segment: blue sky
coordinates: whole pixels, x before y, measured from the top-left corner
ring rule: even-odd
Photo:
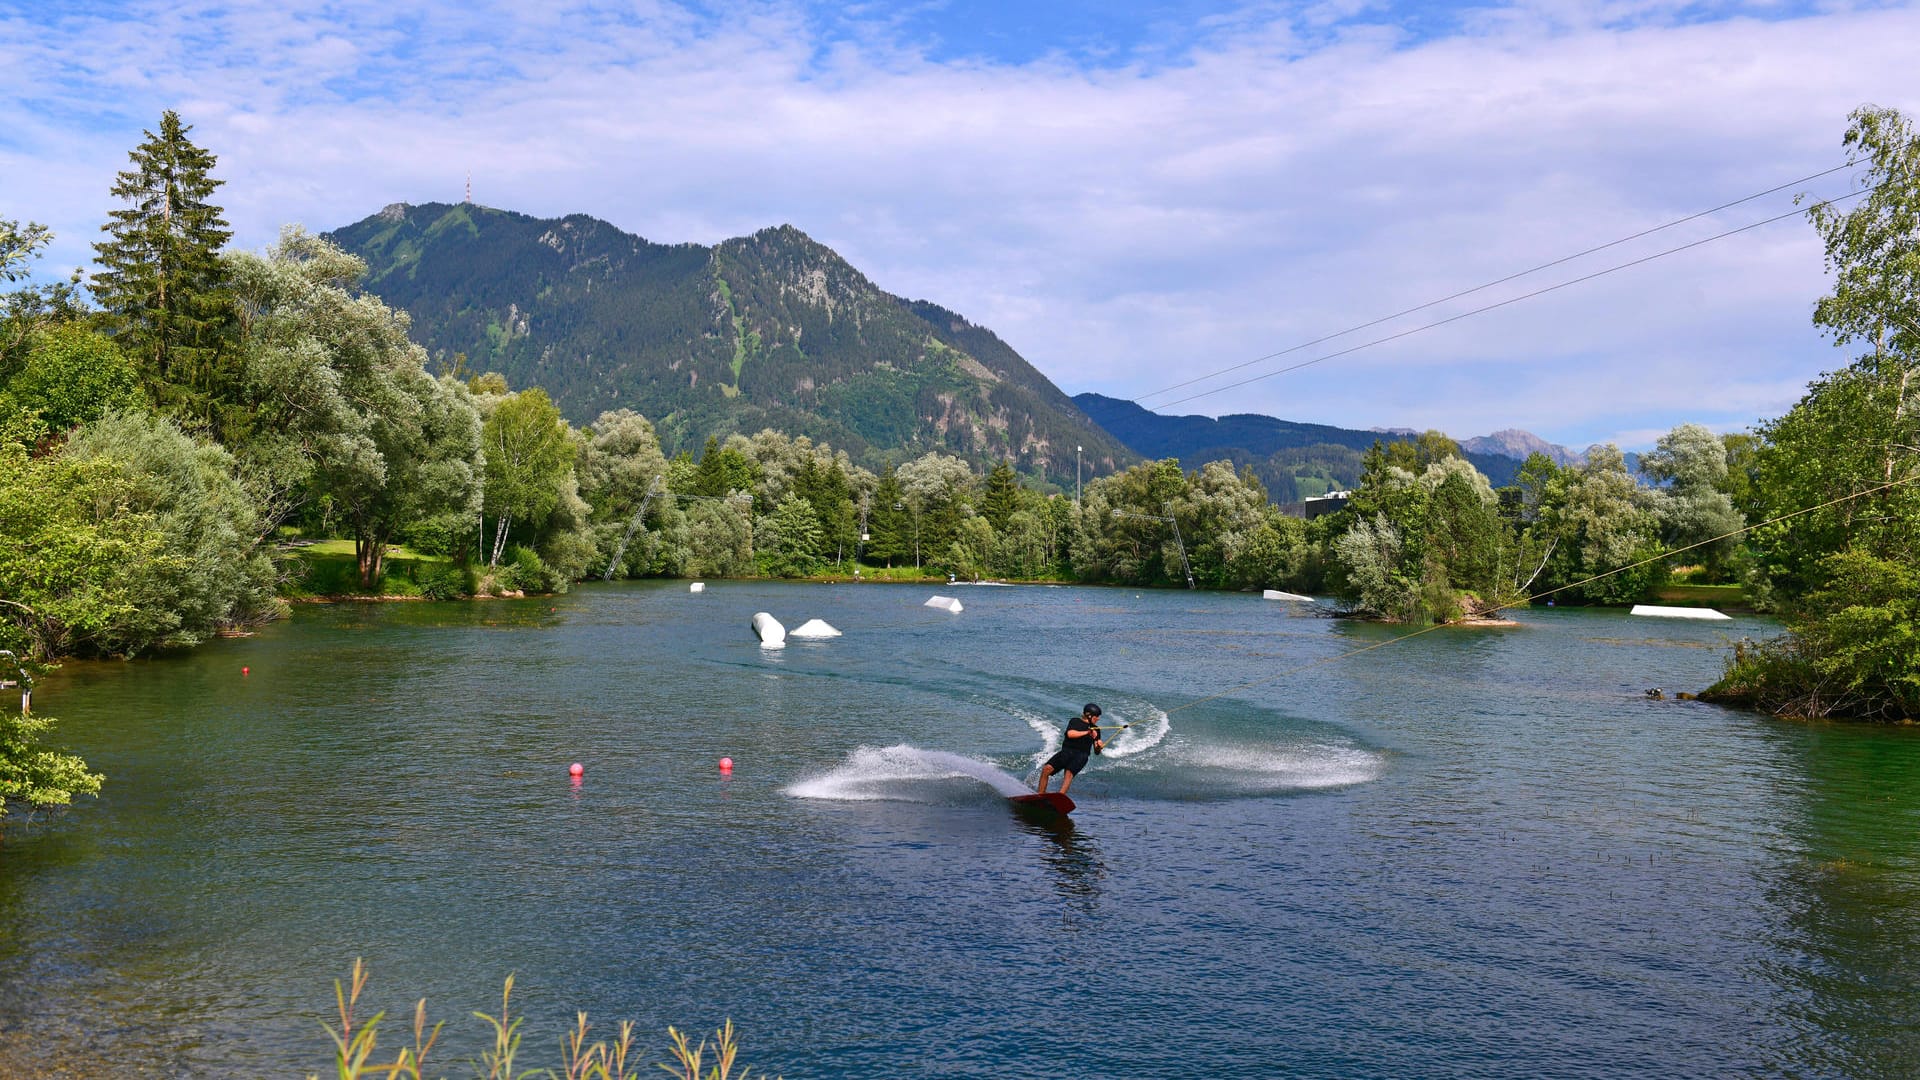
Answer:
[[[237,245],[262,248],[285,222],[334,229],[395,202],[456,201],[471,170],[477,202],[545,216],[584,211],[656,241],[706,243],[789,222],[842,253],[887,291],[938,302],[994,329],[1070,393],[1088,389],[1158,405],[1186,394],[1152,392],[1839,164],[1847,112],[1868,101],[1920,114],[1920,4],[1530,0],[1495,4],[1088,2],[560,4],[335,2],[0,3],[0,215],[54,226],[49,274],[84,262],[108,209],[112,176],[164,108],[178,109],[214,154]],[[1575,448],[1603,440],[1638,449],[1683,420],[1732,431],[1785,410],[1811,377],[1846,362],[1807,321],[1826,284],[1816,237],[1795,219],[1174,408],[1178,413],[1253,411],[1344,426],[1437,427],[1459,437],[1519,426]],[[1236,375],[1300,361],[1788,211],[1793,193],[1844,194],[1850,179],[1842,173]]]

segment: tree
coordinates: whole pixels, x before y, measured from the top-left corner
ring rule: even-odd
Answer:
[[[1624,603],[1645,597],[1666,571],[1658,561],[1623,572],[1613,572],[1657,556],[1662,551],[1653,495],[1628,473],[1620,450],[1611,444],[1590,449],[1585,464],[1564,472],[1564,492],[1558,502],[1545,506],[1537,535],[1545,536],[1554,547],[1542,585],[1554,590],[1566,590],[1562,598],[1602,604]]]
[[[0,281],[13,282],[27,277],[26,265],[54,238],[51,230],[45,225],[29,222],[23,226],[16,220],[0,218]]]
[[[31,338],[22,368],[6,385],[6,392],[20,407],[36,410],[51,431],[61,432],[98,417],[110,409],[134,406],[140,399],[135,371],[124,355],[111,340],[74,322],[36,333]]]
[[[243,371],[230,342],[233,320],[232,298],[219,252],[231,236],[221,210],[209,200],[222,182],[211,177],[216,157],[189,141],[190,128],[170,109],[162,115],[159,133],[146,132],[147,140],[130,152],[133,169],[119,173],[111,193],[132,205],[110,212],[106,239],[94,244],[100,269],[91,280],[92,292],[111,318],[116,336],[139,366],[150,393],[158,403],[197,423],[223,430],[239,421],[229,413]]]
[[[738,449],[730,446],[722,447],[716,437],[709,435],[694,475],[692,490],[683,493],[721,499],[734,491],[753,492],[758,471],[751,459]]]
[[[1760,428],[1753,501],[1767,520],[1752,533],[1758,579],[1779,601],[1789,632],[1762,644],[1742,643],[1714,694],[1789,715],[1898,719],[1920,714],[1920,516],[1920,381],[1914,374],[1920,355],[1920,146],[1907,119],[1894,110],[1866,107],[1853,113],[1844,145],[1870,163],[1857,180],[1867,194],[1844,215],[1830,203],[1811,207],[1809,218],[1824,240],[1835,288],[1815,306],[1815,321],[1840,345],[1871,342],[1871,349],[1845,368],[1817,379],[1790,412]]]
[[[650,537],[634,547],[635,536],[642,532],[648,518],[661,527],[679,515],[671,498],[667,496],[667,465],[652,424],[630,409],[603,412],[584,433],[575,465],[580,495],[591,507],[600,565],[634,574],[647,572],[653,567],[655,551]]]
[[[802,458],[789,478],[789,492],[805,500],[815,514],[820,536],[819,552],[823,557],[830,553],[835,563],[840,563],[857,538],[856,513],[845,462],[832,458],[824,446]]]
[[[0,828],[15,805],[38,809],[68,805],[77,794],[98,794],[105,777],[89,770],[84,761],[76,755],[48,749],[41,745],[40,739],[56,722],[54,718],[0,709]]]
[[[1740,543],[1736,534],[1746,523],[1725,489],[1728,477],[1725,440],[1699,424],[1681,424],[1660,439],[1655,449],[1640,458],[1640,471],[1657,483],[1666,485],[1665,498],[1655,504],[1663,525],[1663,539],[1670,549],[1691,548],[1710,540],[1717,541],[1698,551],[1710,580],[1718,580]]]
[[[1515,569],[1524,561],[1517,536],[1499,514],[1499,500],[1486,477],[1460,456],[1441,456],[1416,473],[1391,462],[1391,454],[1368,454],[1368,469],[1350,505],[1357,518],[1334,542],[1335,590],[1359,611],[1395,621],[1451,621],[1521,597]]]
[[[1862,340],[1873,342],[1872,358],[1898,357],[1894,375],[1905,391],[1915,355],[1920,355],[1920,145],[1907,118],[1895,109],[1865,106],[1855,111],[1842,142],[1854,161],[1864,156],[1871,166],[1854,177],[1865,196],[1844,214],[1831,202],[1812,205],[1807,216],[1826,244],[1826,267],[1835,277],[1833,292],[1817,302],[1814,319],[1841,347]]]
[[[744,576],[752,571],[753,552],[750,499],[742,496],[727,499],[702,498],[693,502],[688,510],[686,572],[694,577],[725,577]]]
[[[865,546],[865,556],[869,561],[891,566],[894,559],[904,560],[913,556],[912,528],[908,519],[904,492],[894,467],[889,463],[882,472],[870,501],[868,520],[868,540]]]
[[[1120,473],[1099,478],[1087,485],[1071,542],[1073,566],[1082,579],[1132,584],[1185,584],[1176,542],[1166,517],[1168,504],[1186,495],[1187,479],[1175,458],[1137,465]]]
[[[19,287],[0,296],[0,385],[12,378],[24,361],[26,351],[39,332],[79,321],[85,313],[80,290],[81,273],[77,269],[67,283]],[[27,264],[40,257],[53,235],[45,226],[0,219],[0,281],[11,282],[25,278]]]
[[[560,504],[562,481],[570,476],[573,450],[564,420],[545,392],[535,386],[500,400],[486,416],[483,432],[485,455],[485,511],[496,518],[496,530],[489,565],[498,567],[513,522],[517,519],[538,523]]]
[[[264,619],[276,612],[274,565],[259,542],[253,505],[234,476],[234,459],[223,447],[190,438],[169,420],[147,412],[114,411],[76,431],[62,452],[73,463],[100,463],[118,470],[125,483],[119,492],[123,505],[151,521],[162,541],[154,556],[119,567],[120,585],[133,602],[133,610],[90,636],[97,649],[117,655],[136,655],[156,648],[194,646],[223,628]]]
[[[160,556],[165,540],[151,515],[134,509],[133,484],[116,461],[70,459],[61,453],[31,458],[19,430],[0,431],[0,647],[41,661],[96,647],[97,642],[115,637],[115,627],[139,615],[138,599],[129,585],[143,566]]]
[[[1007,459],[1002,459],[987,477],[981,507],[981,513],[996,531],[1004,531],[1008,520],[1018,507],[1020,487],[1018,478]]]
[[[1458,443],[1437,430],[1427,430],[1412,440],[1376,441],[1369,453],[1380,452],[1386,464],[1402,468],[1417,475],[1430,465],[1452,458],[1464,458]]]
[[[462,534],[478,513],[480,420],[473,394],[452,379],[436,379],[426,371],[424,350],[409,339],[407,317],[353,288],[365,265],[325,241],[290,226],[265,257],[245,252],[227,258],[239,305],[239,346],[246,362],[245,404],[259,422],[242,438],[229,439],[249,490],[260,507],[260,528],[268,532],[304,505],[322,499],[342,513],[353,530],[362,586],[371,589],[381,575],[387,543],[402,531],[439,518],[442,532]]]
[[[1834,290],[1816,304],[1814,319],[1840,346],[1870,342],[1871,349],[1846,368],[1821,377],[1787,415],[1760,427],[1755,513],[1770,518],[1813,507],[1822,507],[1756,534],[1766,580],[1788,603],[1822,588],[1828,580],[1821,564],[1831,554],[1856,546],[1880,558],[1906,558],[1913,550],[1920,496],[1911,480],[1920,470],[1920,288],[1920,145],[1908,120],[1897,111],[1869,106],[1855,111],[1843,141],[1850,153],[1870,163],[1856,179],[1866,194],[1845,214],[1831,204],[1814,205],[1807,215],[1824,242]],[[1872,487],[1885,490],[1854,499]]]
[[[822,532],[813,506],[797,494],[788,494],[776,507],[773,513],[763,518],[757,530],[757,544],[766,572],[778,577],[801,577],[819,570]]]
[[[940,561],[957,535],[961,520],[972,513],[971,500],[975,479],[972,469],[964,460],[935,451],[903,464],[896,474],[902,490],[907,514],[907,528],[917,569],[926,561]]]

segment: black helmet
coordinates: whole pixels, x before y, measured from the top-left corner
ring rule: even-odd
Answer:
[[[1083,714],[1084,716],[1098,717],[1102,715],[1102,710],[1097,704],[1089,703],[1084,707]]]

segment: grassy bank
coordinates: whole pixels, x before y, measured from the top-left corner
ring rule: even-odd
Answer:
[[[1654,589],[1653,596],[1657,602],[1687,606],[1709,606],[1724,610],[1729,609],[1750,609],[1741,586],[1736,584],[1716,585],[1670,584]]]
[[[281,587],[281,595],[289,599],[307,600],[370,596],[392,598],[449,599],[472,594],[474,583],[469,572],[445,557],[419,554],[397,545],[388,546],[380,578],[370,590],[361,583],[353,540],[332,539],[317,541],[295,541],[296,570]]]

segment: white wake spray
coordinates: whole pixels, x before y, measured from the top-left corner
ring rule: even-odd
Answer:
[[[1308,741],[1291,746],[1265,747],[1212,743],[1184,743],[1177,740],[1163,756],[1169,765],[1204,770],[1208,785],[1216,790],[1253,794],[1341,787],[1371,782],[1385,772],[1386,757],[1377,751]]]
[[[1170,730],[1170,719],[1165,712],[1143,703],[1137,706],[1122,705],[1105,713],[1101,720],[1106,743],[1103,754],[1107,758],[1125,758],[1151,750],[1165,739]],[[1061,748],[1066,722],[1022,711],[1017,713],[1042,738],[1042,745],[1032,759],[1036,767]],[[1127,725],[1125,730],[1118,730],[1120,725]]]
[[[800,798],[848,801],[870,801],[945,802],[951,799],[941,797],[943,790],[951,791],[941,781],[975,781],[986,784],[1002,797],[1027,793],[1028,787],[1020,780],[986,762],[951,752],[921,749],[904,744],[883,748],[860,746],[850,753],[846,761],[822,774],[796,782],[785,789],[788,795]]]

